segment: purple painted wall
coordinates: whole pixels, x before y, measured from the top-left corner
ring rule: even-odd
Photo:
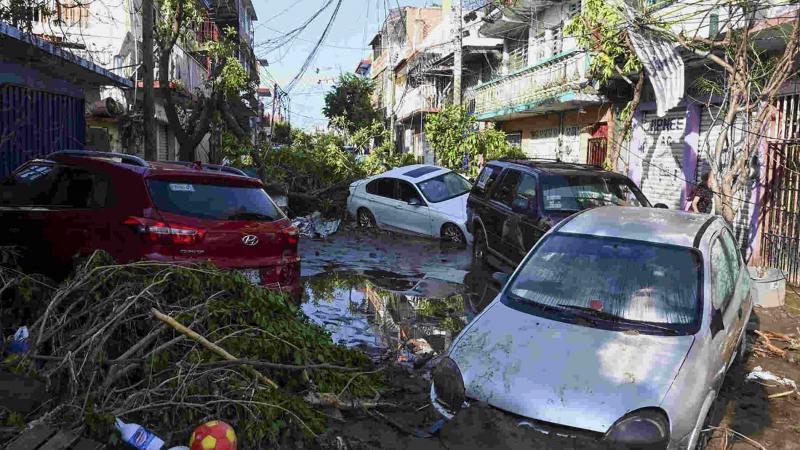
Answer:
[[[686,202],[690,200],[689,197],[695,186],[696,174],[698,159],[699,134],[700,124],[700,105],[692,103],[687,105],[686,127],[684,138],[684,148],[682,164],[683,177],[685,181],[681,196],[680,204],[682,209],[686,207]]]
[[[643,114],[640,108],[637,108],[632,119],[632,130],[631,140],[629,144],[629,153],[628,176],[637,186],[641,186],[642,176],[642,165],[644,138],[643,131],[639,125],[641,122]]]
[[[86,125],[83,90],[65,81],[48,77],[31,68],[6,60],[0,60],[0,179],[4,177],[28,160],[46,155],[54,151],[66,149],[82,149],[85,144]]]

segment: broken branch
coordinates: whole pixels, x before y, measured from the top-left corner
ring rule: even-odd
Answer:
[[[182,334],[197,342],[210,351],[223,358],[229,361],[235,361],[239,359],[237,358],[199,334],[181,324],[171,317],[164,314],[152,307],[151,311],[154,317],[169,325]],[[243,366],[243,368],[252,374],[261,382],[273,388],[278,388],[278,385],[268,378],[249,366]]]

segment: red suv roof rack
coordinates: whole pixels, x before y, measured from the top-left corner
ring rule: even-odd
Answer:
[[[199,161],[192,162],[182,161],[165,161],[166,163],[179,165],[188,167],[192,167],[201,170],[205,169],[207,170],[211,170],[229,173],[250,178],[245,172],[239,169],[234,167],[214,164],[203,163]]]
[[[145,160],[137,156],[128,154],[87,150],[61,150],[49,154],[46,158],[50,159],[57,156],[80,157],[98,158],[119,159],[124,163],[144,167],[150,167],[150,164]],[[211,170],[228,173],[240,176],[249,177],[245,172],[235,167],[212,164],[205,164],[198,161],[194,162],[174,161],[165,161],[163,162],[189,167],[193,167],[199,170]]]
[[[138,156],[120,153],[104,152],[85,150],[61,150],[49,154],[46,158],[49,159],[56,156],[83,157],[100,158],[106,158],[110,159],[114,158],[119,159],[124,163],[143,167],[147,167],[150,165],[146,161]]]

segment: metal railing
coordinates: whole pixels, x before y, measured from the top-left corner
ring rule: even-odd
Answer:
[[[475,110],[476,114],[484,114],[498,109],[522,105],[544,99],[566,91],[585,81],[588,68],[588,54],[577,50],[570,50],[548,58],[536,64],[476,87],[476,101]]]

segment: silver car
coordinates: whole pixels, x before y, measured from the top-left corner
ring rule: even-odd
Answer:
[[[432,404],[447,418],[473,401],[484,401],[499,409],[530,419],[531,426],[541,431],[562,430],[605,444],[670,449],[702,449],[708,433],[701,433],[728,368],[745,352],[745,329],[751,313],[750,276],[729,228],[720,217],[651,208],[603,207],[577,213],[550,230],[526,256],[495,300],[462,331],[433,373]]]

